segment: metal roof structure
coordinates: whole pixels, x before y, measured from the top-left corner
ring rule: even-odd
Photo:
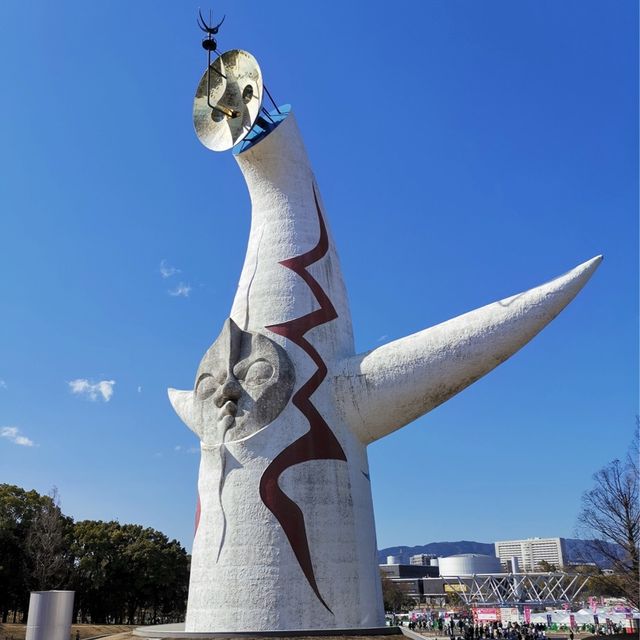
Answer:
[[[549,606],[560,605],[573,602],[588,581],[588,576],[556,572],[552,573],[496,574],[475,575],[468,577],[445,578],[448,585],[456,585],[455,590],[467,606],[509,606],[516,605]]]
[[[458,595],[465,605],[471,607],[558,607],[575,602],[588,580],[588,576],[558,572],[552,573],[529,573],[523,574],[499,573],[441,577],[414,577],[390,578],[395,583],[402,584],[407,595],[421,601],[430,598],[443,598],[454,593]]]

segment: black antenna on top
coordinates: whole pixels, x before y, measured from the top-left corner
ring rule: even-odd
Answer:
[[[223,23],[227,15],[224,15],[221,21],[217,25],[213,26],[206,22],[202,14],[200,8],[197,22],[200,29],[207,34],[207,38],[202,41],[202,45],[204,49],[210,52],[212,51],[216,51],[217,47],[217,41],[213,36],[218,34],[218,30]],[[212,20],[211,11],[210,10],[209,21],[211,24]]]
[[[219,29],[226,17],[226,14],[217,25],[212,26],[212,20],[211,9],[209,13],[209,24],[205,20],[199,8],[197,23],[200,29],[207,34],[206,38],[202,40],[202,47],[206,50],[208,55],[207,78],[207,104],[212,110],[230,117],[234,118],[239,115],[239,111],[223,109],[218,105],[212,104],[210,100],[210,80],[211,72],[213,71],[225,79],[227,77],[212,65],[211,60],[211,53],[218,53],[217,48],[217,41],[213,36],[218,34]]]

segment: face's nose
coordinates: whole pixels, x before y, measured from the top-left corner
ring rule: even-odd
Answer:
[[[227,376],[226,380],[218,389],[215,394],[214,402],[220,409],[227,401],[237,401],[240,397],[242,393],[242,388],[236,379],[231,376]]]

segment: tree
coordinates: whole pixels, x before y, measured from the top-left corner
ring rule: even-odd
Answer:
[[[153,529],[131,524],[122,525],[118,522],[82,521],[74,525],[73,553],[75,561],[74,582],[76,590],[76,600],[85,621],[89,616],[92,622],[141,623],[167,622],[178,620],[183,616],[186,608],[189,568],[189,556],[176,540],[169,541],[165,535]]]
[[[30,571],[29,587],[34,590],[43,590],[58,589],[67,585],[71,569],[71,561],[69,549],[72,520],[61,513],[58,489],[54,487],[48,496],[41,498],[41,505],[31,523],[26,539],[26,552]]]
[[[14,485],[0,484],[0,610],[2,622],[6,622],[10,611],[12,611],[14,623],[18,612],[26,613],[28,603],[30,576],[30,564],[25,543],[31,530],[32,524],[42,510],[44,503],[43,497],[35,491],[27,491]]]
[[[411,608],[415,605],[415,601],[404,592],[400,586],[381,572],[382,591],[384,607],[385,611],[392,612],[398,612],[404,609]]]
[[[623,598],[625,594],[620,588],[616,581],[615,577],[605,574],[596,566],[592,565],[576,565],[571,569],[588,580],[587,581],[582,591],[583,599],[589,596]]]
[[[543,559],[537,565],[537,569],[542,572],[552,573],[557,571],[556,565],[547,561]]]
[[[593,475],[594,487],[582,495],[582,510],[578,518],[580,532],[588,534],[592,539],[587,541],[591,552],[605,558],[610,562],[614,572],[612,576],[602,576],[602,580],[610,584],[611,589],[622,592],[629,601],[637,607],[640,603],[640,521],[638,463],[638,420],[634,440],[624,461],[614,460]]]
[[[445,601],[448,607],[455,609],[464,605],[464,601],[462,597],[458,591],[454,589],[450,589],[446,591]],[[448,585],[451,587],[454,587],[458,585]],[[446,590],[446,584],[445,587]]]
[[[161,532],[137,525],[114,522],[88,521],[76,522],[61,513],[57,489],[47,497],[9,484],[0,484],[0,611],[2,622],[6,622],[11,611],[14,623],[18,617],[26,615],[30,591],[70,587],[76,591],[74,619],[80,611],[82,620],[96,623],[113,622],[117,623],[172,622],[183,618],[186,607],[190,558],[178,541],[169,539]]]

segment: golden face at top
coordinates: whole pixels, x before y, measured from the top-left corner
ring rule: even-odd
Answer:
[[[224,53],[211,62],[198,84],[193,107],[193,119],[195,131],[202,144],[210,150],[223,151],[231,148],[249,134],[261,110],[263,91],[262,75],[256,59],[246,51],[232,50]]]

